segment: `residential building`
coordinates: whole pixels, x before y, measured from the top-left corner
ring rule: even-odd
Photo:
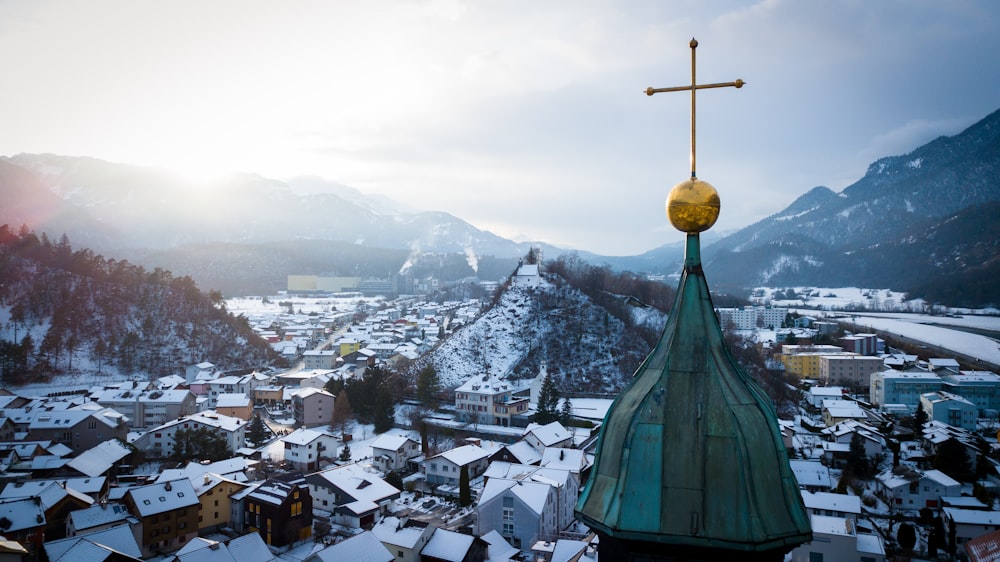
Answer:
[[[1000,529],[1000,511],[989,511],[944,507],[941,514],[945,529],[949,529],[954,524],[956,549],[959,556],[969,556],[964,544],[986,534]]]
[[[94,532],[121,525],[128,525],[133,531],[137,543],[141,541],[141,528],[139,520],[130,513],[126,505],[119,503],[113,503],[101,502],[87,508],[73,511],[66,517],[65,526],[65,537],[71,537],[89,534]]]
[[[945,374],[941,376],[944,383],[944,390],[962,397],[974,403],[978,408],[980,417],[996,417],[996,413],[1000,408],[1000,376],[990,371],[960,371],[960,374]]]
[[[740,330],[753,330],[759,328],[777,329],[783,327],[788,312],[788,308],[764,306],[746,306],[737,308],[720,308],[716,309],[720,324],[724,328],[730,328]]]
[[[842,348],[831,345],[783,345],[781,353],[776,356],[783,364],[787,373],[795,375],[803,379],[819,380],[819,357],[846,353]]]
[[[855,392],[859,389],[863,392],[868,392],[872,373],[879,372],[885,369],[884,361],[880,357],[848,354],[819,355],[819,380],[821,384],[828,386],[844,386]]]
[[[819,515],[811,515],[810,520],[814,540],[800,545],[790,553],[791,562],[853,561],[866,562],[884,562],[886,559],[884,543],[879,535],[858,532],[854,520],[844,518]]]
[[[930,392],[935,392],[944,389],[944,382],[942,378],[933,373],[925,371],[904,371],[886,370],[871,374],[869,399],[873,404],[881,406],[883,409],[891,405],[904,405],[912,412],[918,407],[920,400],[920,395]]]
[[[455,389],[455,401],[459,419],[469,422],[494,425],[511,426],[511,417],[528,412],[529,398],[518,398],[512,395],[515,389],[510,382],[485,375],[476,375]]]
[[[198,521],[198,528],[199,532],[217,531],[230,525],[231,496],[248,487],[247,483],[234,480],[214,473],[207,472],[199,476],[192,477],[191,481],[200,505]]]
[[[222,415],[249,421],[252,414],[252,404],[249,396],[242,393],[225,393],[218,395],[216,402],[216,412]]]
[[[306,388],[294,393],[292,397],[292,412],[297,426],[310,428],[321,425],[327,425],[331,423],[335,405],[335,397],[328,392],[314,388]]]
[[[483,476],[487,486],[495,479],[516,482],[536,482],[550,485],[555,491],[554,502],[544,507],[555,517],[554,525],[560,531],[570,526],[575,518],[574,509],[579,495],[580,483],[578,475],[574,475],[570,470],[548,466],[522,465],[496,462],[491,464]],[[500,511],[495,511],[491,520],[495,523],[500,521]],[[502,532],[499,525],[493,527],[480,525],[484,532],[492,528]],[[479,506],[484,506],[485,491],[479,502]],[[483,509],[476,508],[481,514]],[[551,540],[547,536],[542,540]],[[496,488],[495,493],[501,493]],[[493,510],[499,509],[494,505]]]
[[[149,387],[144,383],[134,383],[127,383],[121,387],[102,391],[93,395],[94,400],[102,406],[116,410],[127,417],[131,428],[144,428],[155,427],[174,419],[197,412],[196,396],[188,389],[164,390]]]
[[[884,344],[876,334],[867,333],[859,334],[845,335],[837,340],[837,345],[848,352],[866,356],[874,356],[882,352]]]
[[[141,548],[145,557],[179,549],[198,534],[199,501],[190,481],[186,478],[177,480],[150,484],[131,488],[124,494],[124,503],[128,508],[140,521],[142,528]]]
[[[407,436],[389,433],[383,433],[371,443],[372,453],[372,465],[377,469],[385,473],[392,471],[401,472],[407,470],[407,461],[421,454],[420,444]]]
[[[421,562],[484,562],[487,558],[489,544],[479,538],[454,531],[450,531],[443,529],[436,529],[430,539],[421,552]]]
[[[357,464],[349,464],[306,475],[306,482],[309,486],[315,508],[331,512],[335,523],[351,528],[361,528],[370,529],[379,515],[385,515],[388,511],[392,501],[399,498],[401,491],[386,482],[378,475]]]
[[[268,546],[281,547],[311,538],[312,528],[312,500],[308,486],[300,474],[287,481],[270,479],[250,489],[242,498],[245,513],[242,521],[249,532],[259,532]]]
[[[371,562],[392,562],[398,559],[380,539],[371,532],[365,531],[333,545],[324,548],[309,555],[303,562],[341,562],[348,561]]]
[[[310,370],[313,369],[333,369],[335,366],[335,361],[338,356],[336,351],[331,349],[325,349],[321,350],[308,350],[303,353],[304,369]]]
[[[557,489],[548,483],[530,479],[519,480],[502,478],[488,478],[476,507],[477,519],[477,534],[483,534],[491,530],[496,530],[516,548],[528,549],[539,540],[554,540],[560,530],[556,520],[557,508]]]
[[[567,429],[559,421],[554,421],[544,425],[534,424],[529,424],[524,434],[524,440],[530,445],[539,451],[543,451],[548,447],[565,448],[572,447],[573,443],[573,432]]]
[[[234,452],[244,446],[245,434],[247,423],[243,420],[218,414],[212,411],[205,411],[178,419],[167,423],[146,432],[132,443],[135,447],[155,457],[162,458],[168,457],[173,453],[176,442],[176,435],[178,431],[191,431],[203,428],[223,437],[230,452]]]
[[[462,467],[466,467],[470,480],[475,478],[482,474],[488,466],[490,451],[476,445],[469,444],[435,455],[424,460],[422,465],[428,484],[439,485],[458,486]]]
[[[963,397],[944,391],[936,391],[920,395],[920,406],[928,416],[928,420],[941,422],[949,425],[967,430],[975,430],[978,420],[978,409],[976,405]]]
[[[23,497],[25,498],[4,499],[0,500],[0,535],[11,541],[15,541],[25,548],[35,559],[42,548],[47,523],[42,505],[33,498]]]
[[[813,492],[802,490],[802,496],[807,512],[811,515],[818,515],[843,518],[856,522],[862,512],[861,498],[859,496],[827,492]]]
[[[960,483],[938,470],[921,471],[903,466],[899,466],[879,474],[876,478],[876,484],[878,492],[887,503],[894,505],[897,509],[918,510],[925,507],[932,508],[939,508],[942,497],[959,496],[962,488]]]
[[[866,421],[868,418],[864,410],[857,402],[850,400],[824,400],[822,408],[822,414],[824,422],[828,428],[837,424],[851,420],[858,421]]]
[[[324,430],[316,429],[299,428],[281,439],[284,444],[284,460],[289,463],[294,470],[306,472],[320,470],[321,461],[332,461],[337,457],[340,441],[335,435]]]
[[[88,533],[56,540],[45,540],[44,551],[49,561],[73,561],[138,562],[142,561],[142,550],[140,546],[141,531],[139,524],[132,525],[122,523]]]
[[[371,531],[388,551],[393,555],[394,562],[421,562],[420,553],[437,528],[427,523],[411,519],[403,520],[391,516],[385,518],[373,526]]]
[[[128,427],[123,417],[118,412],[109,409],[97,410],[56,410],[34,409],[26,415],[27,421],[23,430],[27,433],[25,441],[50,441],[63,444],[73,451],[79,452],[93,447],[109,439],[117,439],[124,442],[127,438]],[[15,420],[15,426],[19,424]]]

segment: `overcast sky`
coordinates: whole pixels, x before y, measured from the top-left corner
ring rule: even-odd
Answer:
[[[744,89],[702,90],[698,95],[698,176],[719,189],[723,207],[716,229],[736,230],[777,212],[817,184],[839,191],[861,177],[873,159],[908,152],[940,135],[953,135],[1000,107],[1000,1],[699,1],[323,1],[307,2],[94,0],[90,1],[0,0],[0,53],[4,53],[0,95],[0,155],[45,152],[172,168],[196,178],[240,170],[280,179],[313,174],[372,193],[382,193],[418,209],[446,211],[506,238],[536,240],[611,255],[632,255],[683,238],[666,221],[663,204],[670,187],[689,176],[689,93],[646,95],[644,88],[690,84],[690,38],[698,38],[698,83],[746,80]]]

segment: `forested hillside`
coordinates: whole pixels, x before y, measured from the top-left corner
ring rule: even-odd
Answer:
[[[221,292],[202,293],[190,277],[174,277],[170,272],[157,268],[151,272],[122,260],[106,259],[86,249],[74,251],[66,235],[56,242],[22,228],[17,233],[7,225],[0,225],[0,373],[5,384],[14,384],[62,373],[135,374],[158,376],[183,372],[185,365],[208,360],[223,369],[259,368],[273,364],[279,359],[265,342],[255,335],[243,318],[237,318],[225,312]]]

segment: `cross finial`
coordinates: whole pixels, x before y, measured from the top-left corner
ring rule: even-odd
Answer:
[[[691,151],[690,155],[691,173],[691,178],[696,178],[696,90],[712,88],[729,87],[741,88],[746,82],[740,79],[731,82],[723,83],[701,84],[696,84],[696,58],[695,54],[698,43],[696,39],[692,38],[689,44],[691,51],[691,84],[687,86],[660,88],[649,87],[644,91],[649,97],[656,93],[680,91],[691,91]]]

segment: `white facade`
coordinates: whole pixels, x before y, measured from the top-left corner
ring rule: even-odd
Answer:
[[[975,430],[978,422],[978,407],[970,401],[960,396],[942,391],[922,394],[920,398],[920,407],[928,414],[928,420],[941,422],[956,427],[968,430]]]
[[[858,533],[853,520],[845,518],[813,515],[810,518],[813,535],[813,541],[799,546],[791,552],[791,562],[885,562],[885,549],[880,536],[873,534]]]

